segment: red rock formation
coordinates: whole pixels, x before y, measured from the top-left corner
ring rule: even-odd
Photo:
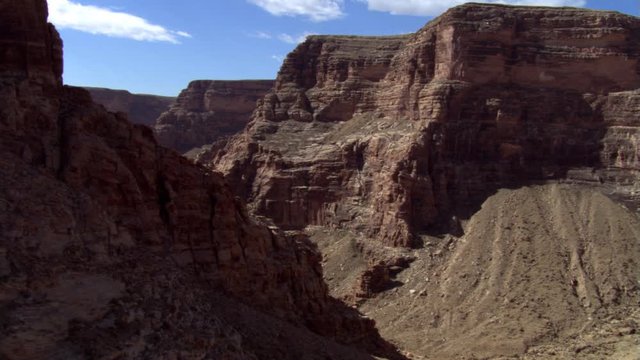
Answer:
[[[302,333],[310,329],[345,343],[358,344],[376,352],[390,350],[376,333],[372,323],[328,296],[316,250],[304,237],[290,236],[257,222],[247,214],[242,203],[233,196],[220,174],[210,172],[156,143],[150,128],[131,124],[123,115],[106,112],[102,106],[93,103],[88,91],[62,86],[62,45],[54,27],[46,23],[47,11],[45,0],[0,1],[0,40],[3,44],[0,60],[0,295],[0,357],[9,359],[54,358],[158,358],[163,357],[252,358],[273,343],[272,349],[284,346],[276,335],[268,335],[262,348],[243,349],[241,336],[252,327],[241,321],[228,325],[219,320],[235,321],[243,315],[229,315],[239,304],[223,307],[211,302],[217,297],[231,296],[269,316],[288,321]],[[328,344],[327,356],[347,358],[367,356],[321,338],[320,343]],[[307,351],[320,354],[325,345],[312,345]],[[296,358],[295,349],[281,356]]]
[[[201,157],[226,173],[240,195],[249,200],[252,212],[271,217],[277,225],[287,228],[301,228],[308,224],[345,226],[380,240],[384,244],[410,246],[419,244],[419,234],[447,222],[452,214],[465,215],[497,188],[546,179],[570,179],[606,185],[626,199],[637,201],[639,165],[638,122],[634,115],[640,83],[640,20],[617,13],[565,8],[512,7],[497,5],[466,5],[452,9],[411,36],[383,38],[312,36],[287,57],[276,81],[275,91],[263,99],[245,133],[233,139],[225,149]]]
[[[169,109],[170,106],[175,102],[176,98],[163,96],[140,94],[133,94],[125,90],[115,90],[103,88],[85,87],[91,95],[93,101],[104,106],[108,111],[115,112],[122,112],[127,114],[129,119],[132,123],[153,126],[160,115]]]
[[[552,347],[538,358],[556,357],[555,351],[571,341],[598,343],[584,329],[609,329],[627,320],[634,325],[639,294],[636,282],[639,236],[636,210],[640,202],[640,124],[638,119],[640,79],[640,19],[616,13],[564,8],[537,8],[471,4],[454,8],[413,35],[399,38],[311,37],[287,58],[277,79],[274,92],[263,99],[244,133],[199,159],[223,171],[238,194],[249,201],[249,211],[272,218],[276,224],[289,229],[305,229],[325,252],[324,265],[333,293],[358,303],[363,311],[377,321],[384,334],[407,350],[428,358],[469,358],[537,357],[531,346]],[[405,269],[396,262],[405,257],[414,260]],[[611,199],[627,201],[630,212]],[[573,358],[582,350],[578,347],[566,357]],[[370,65],[376,77],[366,77]]]
[[[174,149],[182,153],[211,144],[223,137],[234,135],[242,130],[250,120],[251,114],[255,108],[257,100],[262,98],[273,87],[273,80],[246,80],[236,81],[200,80],[191,82],[187,88],[183,90],[172,107],[158,118],[155,124],[155,130],[159,143],[164,146]]]
[[[3,78],[14,79],[18,80],[27,78],[49,90],[61,84],[62,64],[62,44],[59,35],[53,26],[39,20],[47,15],[47,5],[43,2],[28,1],[21,5],[21,11],[12,14],[17,4],[4,0],[0,5],[0,9],[4,15],[3,21],[0,25],[0,41],[3,45],[0,51],[0,64],[2,64]]]

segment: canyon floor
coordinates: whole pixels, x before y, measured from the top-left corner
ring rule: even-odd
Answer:
[[[595,286],[596,278],[629,271],[633,268],[630,263],[639,256],[633,241],[640,238],[640,219],[636,213],[590,187],[572,184],[551,183],[514,189],[501,189],[487,199],[470,218],[461,220],[464,233],[461,237],[424,235],[424,248],[412,250],[393,248],[381,249],[357,234],[320,227],[309,227],[307,231],[323,253],[325,278],[334,296],[349,300],[355,284],[371,259],[404,258],[411,262],[406,268],[396,267],[388,288],[370,299],[357,299],[353,305],[375,321],[383,336],[395,344],[412,359],[443,359],[450,358],[473,359],[638,359],[640,310],[606,311],[600,305],[604,297],[616,297],[627,289],[606,289]],[[563,282],[568,272],[572,283]]]

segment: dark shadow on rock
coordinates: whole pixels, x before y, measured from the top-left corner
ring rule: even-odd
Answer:
[[[446,234],[457,236],[463,235],[460,221],[468,219],[480,209],[483,203],[500,189],[514,189],[542,184],[550,181],[571,180],[570,172],[574,169],[585,169],[594,173],[605,166],[601,161],[602,141],[608,129],[601,110],[597,105],[598,101],[590,99],[580,92],[569,90],[534,88],[504,85],[485,85],[455,90],[448,105],[448,114],[444,121],[432,123],[427,130],[428,144],[424,154],[429,160],[428,176],[433,180],[433,190],[438,216],[434,221],[410,219],[414,233],[435,236]],[[594,176],[594,183],[599,184],[598,177]]]

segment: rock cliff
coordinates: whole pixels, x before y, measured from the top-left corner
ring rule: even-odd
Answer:
[[[62,43],[54,27],[47,23],[47,6],[45,0],[4,1],[0,3],[0,155],[0,353],[2,359],[67,358],[269,358],[298,358],[299,352],[312,354],[313,358],[370,358],[363,350],[337,344],[335,340],[377,353],[395,356],[393,350],[378,336],[373,323],[328,295],[316,249],[304,236],[261,224],[247,213],[242,202],[234,197],[220,174],[209,171],[158,145],[150,128],[131,124],[124,115],[111,113],[95,103],[84,89],[62,86]],[[300,336],[300,345],[290,346],[288,338]],[[254,339],[256,329],[264,330],[259,340]]]
[[[640,19],[618,13],[580,9],[469,4],[451,9],[414,34],[398,37],[311,36],[286,58],[272,90],[260,102],[244,132],[197,158],[199,162],[223,171],[237,194],[248,201],[250,213],[267,216],[284,229],[306,231],[323,249],[326,278],[334,294],[351,300],[380,325],[385,335],[415,355],[430,358],[483,358],[521,356],[548,358],[570,341],[576,346],[565,358],[572,358],[590,344],[595,358],[614,355],[599,335],[615,336],[618,327],[629,328],[628,335],[637,331],[638,314],[632,315],[640,296],[636,278],[640,248],[637,210],[640,204],[640,122],[638,102],[640,91]]]
[[[128,115],[128,119],[135,124],[141,124],[149,126],[153,126],[160,115],[169,109],[171,105],[175,102],[176,98],[172,97],[142,94],[133,94],[125,90],[116,90],[103,88],[85,87],[91,95],[93,101],[104,106],[108,111],[115,112],[122,112]]]
[[[633,115],[640,86],[640,20],[617,13],[576,9],[467,5],[452,9],[411,36],[401,37],[354,37],[312,36],[287,57],[278,76],[274,90],[261,101],[246,132],[232,140],[226,148],[201,157],[202,162],[216,164],[237,187],[236,192],[249,201],[253,213],[270,216],[280,227],[296,229],[309,225],[346,225],[390,245],[415,246],[420,244],[419,234],[464,215],[495,189],[541,180],[570,178],[604,184],[625,198],[637,201],[639,161],[637,117]]]
[[[158,118],[154,126],[157,138],[160,144],[183,153],[214,143],[218,139],[236,134],[242,130],[249,121],[258,101],[273,87],[273,80],[245,80],[235,81],[201,80],[191,82],[187,88],[183,90],[172,107]]]

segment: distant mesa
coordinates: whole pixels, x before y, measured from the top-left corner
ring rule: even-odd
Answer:
[[[140,124],[152,126],[160,115],[169,109],[176,99],[175,97],[141,94],[133,94],[125,90],[116,90],[104,88],[86,87],[95,102],[104,106],[108,111],[126,113],[131,121],[136,124]]]
[[[190,83],[188,87],[182,91],[170,109],[160,115],[153,128],[160,144],[176,150],[181,153],[185,153],[213,143],[222,138],[237,134],[247,125],[256,106],[257,101],[261,99],[270,91],[274,84],[274,80],[243,80],[233,81],[211,80],[198,80]]]
[[[125,90],[85,87],[91,94],[94,101],[105,106],[108,111],[127,113],[132,122],[152,127],[160,144],[186,155],[195,155],[217,141],[239,133],[249,122],[258,100],[262,99],[274,86],[274,80],[197,80],[192,82],[180,94],[177,98],[142,94],[132,94]]]

